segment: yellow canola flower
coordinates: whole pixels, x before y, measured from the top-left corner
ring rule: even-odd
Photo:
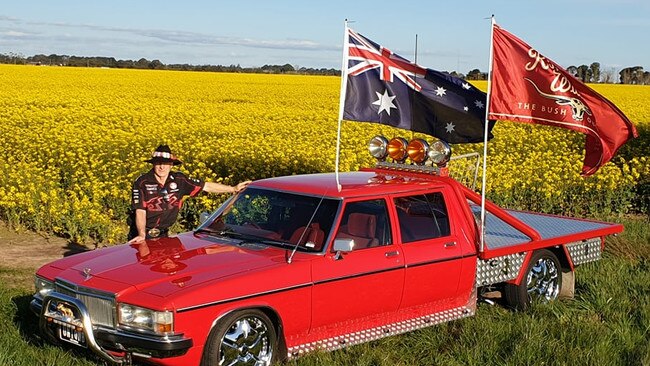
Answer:
[[[229,184],[251,179],[334,170],[340,79],[336,77],[186,72],[145,70],[100,69],[0,65],[0,125],[4,128],[0,144],[0,219],[67,236],[77,241],[102,244],[122,242],[125,238],[131,186],[135,179],[151,167],[144,161],[159,144],[168,143],[184,163],[179,169],[193,177]],[[509,207],[572,214],[625,213],[636,208],[636,188],[650,181],[649,143],[645,135],[623,147],[615,159],[593,176],[585,179],[579,177],[584,151],[584,136],[571,131],[509,122],[498,122],[493,132],[495,137],[488,145],[488,197]],[[375,135],[431,138],[423,135],[376,124],[343,121],[340,167],[345,172],[375,164],[366,151],[368,140]],[[596,90],[610,99],[644,132],[650,127],[650,88],[646,86],[592,85]],[[213,210],[226,199],[226,195],[202,195],[185,201],[181,222],[187,229],[195,226],[200,212]],[[474,165],[451,162],[452,174],[473,175]],[[483,152],[482,144],[454,145],[454,153]],[[476,82],[485,91],[486,83]]]

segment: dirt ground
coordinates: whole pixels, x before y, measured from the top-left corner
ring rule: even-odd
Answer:
[[[45,233],[36,233],[25,229],[9,227],[6,223],[0,221],[0,282],[9,287],[19,287],[30,288],[32,284],[32,274],[42,265],[58,258],[87,250],[87,248],[69,243],[66,239],[49,235]]]

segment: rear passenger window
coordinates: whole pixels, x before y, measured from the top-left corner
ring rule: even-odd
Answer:
[[[355,243],[354,250],[387,245],[391,244],[391,232],[387,212],[386,201],[382,199],[375,200],[355,202],[347,204],[344,211],[339,229],[336,236],[337,239],[353,239]]]
[[[447,236],[450,235],[450,228],[448,214],[442,192],[436,192],[423,195],[408,196],[396,198],[394,202],[396,206],[402,239],[405,243]]]

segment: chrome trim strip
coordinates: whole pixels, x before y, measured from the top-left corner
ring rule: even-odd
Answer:
[[[405,333],[449,321],[468,317],[474,315],[476,309],[471,305],[472,298],[467,306],[463,306],[402,321],[377,327],[340,335],[304,344],[293,346],[288,348],[288,358],[294,358],[315,350],[320,350],[331,351],[391,336]]]
[[[344,280],[354,278],[391,271],[404,269],[405,268],[402,266],[370,272],[366,272],[347,276],[324,280],[317,282],[313,282],[292,286],[274,290],[265,291],[253,294],[225,299],[177,309],[177,313],[189,311],[203,308],[222,304],[235,301],[244,300],[256,297],[284,292],[311,286]]]
[[[150,341],[154,340],[158,343],[171,344],[180,340],[182,340],[183,333],[162,335],[158,336],[152,333],[140,333],[142,334],[132,332],[126,333],[122,332],[118,329],[119,330],[103,327],[99,328],[104,332],[111,335],[118,336],[127,337],[131,339],[146,341]]]
[[[306,287],[319,285],[338,281],[356,278],[364,276],[388,272],[407,268],[407,266],[398,266],[375,271],[361,273],[314,282],[291,286],[279,289],[266,291],[248,295],[219,300],[202,304],[180,308],[175,312],[179,313],[222,304],[230,302],[248,299],[261,296],[274,294],[286,291],[289,291]],[[476,256],[473,254],[469,255],[449,258],[420,263],[408,266],[409,268],[420,266],[467,258]]]
[[[305,284],[297,285],[275,290],[266,291],[248,295],[215,301],[206,303],[177,309],[176,313],[180,313],[184,312],[203,308],[217,305],[230,302],[248,299],[260,296],[275,294],[281,292],[293,290],[312,286],[312,283],[307,283]]]
[[[360,273],[339,277],[327,279],[312,283],[315,285],[318,285],[333,282],[350,279],[382,273],[389,272],[397,270],[401,270],[405,268],[405,266],[397,266],[379,270]]]
[[[54,286],[60,286],[70,291],[78,294],[82,294],[104,299],[105,300],[115,301],[115,294],[86,287],[77,285],[77,284],[57,278],[53,282]]]
[[[294,290],[310,286],[314,286],[338,281],[356,278],[364,276],[388,272],[407,268],[407,266],[397,266],[389,268],[375,271],[367,272],[346,276],[323,280],[321,281],[297,285],[279,289],[261,292],[253,294],[225,299],[177,309],[177,313],[189,311],[222,304],[235,301],[244,300],[256,297]],[[409,268],[439,263],[447,261],[467,258],[476,256],[474,254],[470,255],[449,258],[433,261],[420,263],[408,266]]]
[[[459,256],[457,256],[440,259],[421,262],[413,264],[408,264],[407,263],[406,268],[410,268],[429,265],[432,264],[442,263],[444,262],[463,259],[474,257],[476,257],[475,253],[471,254],[470,254]]]

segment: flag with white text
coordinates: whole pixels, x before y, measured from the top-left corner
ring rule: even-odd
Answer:
[[[446,73],[424,68],[407,60],[352,30],[347,27],[347,70],[342,74],[348,77],[344,101],[343,120],[374,122],[423,133],[433,136],[451,143],[464,143],[483,142],[484,132],[486,94],[467,82]],[[488,127],[490,132],[495,122],[490,122]]]
[[[566,128],[586,134],[585,155],[582,171],[583,176],[591,175],[611,159],[619,148],[628,140],[639,135],[630,121],[614,104],[574,77],[558,65],[510,33],[494,24],[493,33],[493,57],[489,111],[489,118],[555,126]]]

